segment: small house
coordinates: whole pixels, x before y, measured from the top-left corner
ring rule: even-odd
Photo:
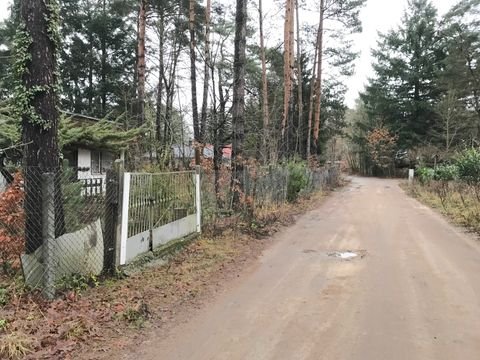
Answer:
[[[100,144],[90,141],[90,139],[82,137],[75,141],[63,147],[63,154],[64,160],[68,161],[68,166],[74,169],[76,178],[84,182],[85,190],[86,194],[91,195],[99,194],[104,192],[106,187],[106,174],[108,170],[112,169],[115,160],[124,158],[124,152],[113,150],[105,144]],[[93,125],[103,120],[92,117],[78,114],[66,113],[70,118],[73,123],[78,125],[79,127]]]

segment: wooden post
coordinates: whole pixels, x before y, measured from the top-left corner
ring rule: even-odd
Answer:
[[[115,168],[107,171],[106,178],[105,210],[105,224],[104,247],[104,262],[103,267],[105,273],[114,273],[116,265],[116,256],[117,228],[119,205],[118,193],[119,187],[119,174],[117,168]]]
[[[124,152],[122,152],[121,158],[115,161],[114,166],[115,171],[116,169],[117,175],[118,186],[117,197],[118,205],[116,214],[117,218],[115,232],[115,265],[117,268],[120,264],[120,252],[122,220],[123,199],[124,179]]]
[[[43,295],[49,299],[53,299],[55,294],[55,283],[54,254],[53,250],[55,238],[55,217],[54,194],[55,189],[54,184],[54,174],[50,173],[44,173],[42,176],[42,234],[43,242],[44,272],[44,280]]]
[[[153,184],[153,174],[149,174],[149,178],[148,201],[148,206],[149,212],[148,210],[149,220],[149,251],[153,251],[153,236],[154,218],[154,214],[153,213],[154,209],[154,205]]]
[[[121,230],[119,258],[119,265],[124,265],[126,262],[126,247],[128,235],[128,227],[129,201],[130,189],[131,173],[127,173],[123,172],[123,186],[121,194],[121,220],[120,222],[121,226]]]
[[[196,206],[196,210],[197,222],[196,226],[198,234],[199,233],[201,233],[201,181],[200,174],[201,170],[200,166],[196,166],[195,179],[195,192],[196,198],[195,196],[196,202],[195,201]]]

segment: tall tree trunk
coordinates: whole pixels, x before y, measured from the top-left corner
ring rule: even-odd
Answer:
[[[286,5],[284,28],[284,106],[281,129],[282,148],[286,148],[287,144],[286,135],[287,122],[288,122],[291,97],[292,81],[292,70],[293,44],[292,40],[293,30],[293,0],[287,0]]]
[[[166,105],[165,110],[164,133],[164,151],[166,154],[169,150],[169,147],[172,143],[173,134],[172,127],[172,122],[173,104],[175,92],[176,84],[177,70],[178,59],[180,54],[181,44],[180,42],[174,41],[173,46],[173,50],[171,53],[171,60],[169,61],[170,65],[168,73],[168,80],[164,79],[166,90]]]
[[[89,115],[93,115],[93,68],[94,67],[93,63],[94,59],[93,42],[94,41],[92,36],[90,33],[89,38],[89,44],[88,77],[88,95],[87,93],[88,100],[88,113]],[[90,18],[88,20],[90,23]]]
[[[212,126],[214,154],[213,155],[214,179],[214,185],[215,193],[216,197],[217,207],[220,207],[219,198],[219,189],[220,169],[222,157],[222,147],[221,140],[219,134],[219,122],[218,117],[216,92],[215,75],[215,64],[212,62],[210,67],[212,84],[212,103],[211,107],[212,117]]]
[[[244,169],[243,149],[244,141],[244,129],[245,121],[244,117],[245,109],[245,84],[246,42],[247,8],[247,0],[236,0],[235,34],[234,45],[234,63],[233,65],[234,75],[232,113],[233,132],[232,161],[232,178],[233,204],[235,208],[240,208],[240,197],[244,189],[243,173]]]
[[[312,120],[314,111],[315,101],[316,77],[317,60],[318,54],[318,44],[319,30],[317,33],[317,38],[315,44],[315,51],[312,78],[311,77],[310,88],[309,110],[308,117],[307,133],[306,148],[306,156],[307,160],[311,157],[311,147],[312,125]]]
[[[161,130],[162,98],[163,87],[164,65],[164,17],[162,13],[160,16],[158,28],[159,34],[159,69],[158,76],[159,78],[157,87],[156,122],[156,139],[159,145],[161,141]]]
[[[138,126],[142,126],[145,122],[145,80],[146,74],[145,51],[145,43],[146,21],[146,14],[147,0],[140,0],[140,3],[138,15],[138,33],[137,56],[137,68],[138,80],[137,87],[138,109]]]
[[[324,1],[326,0],[321,0],[320,5],[320,12],[319,29],[317,47],[317,76],[315,96],[316,105],[315,108],[315,118],[313,134],[313,145],[315,150],[315,154],[319,153],[318,152],[318,145],[320,122],[321,105],[322,89],[322,75],[323,53],[323,43],[324,21]]]
[[[100,93],[101,95],[101,115],[102,117],[106,115],[106,103],[107,93],[106,95],[107,90],[106,81],[107,83],[106,76],[106,65],[107,61],[106,44],[105,34],[103,34],[100,41],[101,43],[101,89]],[[106,17],[106,2],[107,1],[103,0],[102,5],[103,16]]]
[[[59,120],[57,95],[55,89],[57,80],[55,76],[57,43],[54,30],[59,26],[57,17],[54,12],[52,1],[22,0],[20,6],[20,14],[23,21],[23,29],[31,40],[30,45],[23,47],[20,42],[16,51],[24,56],[30,55],[21,68],[21,81],[23,89],[17,95],[23,98],[27,97],[27,102],[21,109],[22,131],[22,140],[25,145],[24,154],[25,198],[24,202],[25,214],[25,245],[27,253],[32,253],[42,245],[42,207],[41,174],[45,172],[59,173],[60,163],[57,133]],[[55,212],[56,236],[64,229],[59,229],[58,224],[63,225],[63,212],[58,212],[62,207],[57,202],[59,197],[55,196],[56,203]],[[61,194],[58,190],[55,195]]]
[[[266,61],[264,41],[263,24],[263,19],[262,0],[259,0],[258,4],[259,20],[260,42],[260,52],[262,67],[262,104],[263,126],[263,157],[264,163],[268,162],[268,157],[267,140],[269,132],[269,117],[268,94],[268,85],[267,78]]]
[[[189,0],[189,22],[190,44],[190,78],[191,82],[192,112],[193,123],[194,133],[194,138],[195,142],[200,143],[201,141],[201,134],[198,113],[197,97],[196,78],[196,56],[195,49],[196,45],[195,34],[195,0]],[[200,163],[200,152],[197,146],[196,148],[195,155],[195,161],[198,166]]]
[[[300,140],[303,138],[303,78],[302,74],[301,51],[300,31],[299,10],[299,0],[295,0],[296,10],[296,14],[297,46],[297,71],[298,73],[297,77],[298,81],[298,124],[297,133],[296,150],[301,154],[302,158],[304,154],[303,149],[303,141]]]
[[[207,118],[208,94],[209,87],[210,63],[210,24],[211,4],[211,0],[207,0],[205,11],[205,41],[204,64],[204,74],[203,93],[203,97],[201,113],[201,132],[200,136],[203,144],[205,141],[206,128]]]

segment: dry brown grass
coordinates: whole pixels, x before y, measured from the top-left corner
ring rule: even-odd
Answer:
[[[478,190],[465,184],[452,182],[448,183],[442,182],[432,182],[426,185],[417,184],[410,186],[403,184],[402,186],[407,193],[416,198],[423,203],[439,211],[450,219],[455,223],[469,228],[480,233],[480,202],[478,198]]]
[[[5,306],[0,308],[0,318],[7,320],[10,333],[1,338],[0,358],[13,359],[19,358],[38,359],[66,358],[79,359],[83,353],[95,353],[96,358],[107,357],[109,349],[134,345],[140,331],[147,331],[152,327],[163,327],[176,322],[179,315],[203,304],[220,288],[238,276],[247,263],[257,258],[271,240],[271,235],[280,229],[283,224],[290,225],[294,220],[295,215],[302,213],[315,206],[325,197],[327,193],[318,193],[292,204],[259,209],[254,220],[247,221],[239,217],[226,219],[221,231],[207,231],[199,238],[171,257],[167,264],[146,268],[123,279],[106,281],[101,286],[76,293],[66,292],[63,298],[47,303],[35,293],[23,292],[16,289],[11,301]]]
[[[0,337],[0,358],[2,359],[15,360],[24,358],[28,354],[32,351],[32,340],[26,335],[22,333],[16,332],[12,332],[7,334]]]

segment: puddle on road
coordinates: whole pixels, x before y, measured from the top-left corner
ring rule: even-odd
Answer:
[[[347,260],[347,261],[359,258],[363,259],[366,256],[367,252],[366,250],[354,250],[356,251],[348,250],[344,250],[346,251],[342,251],[322,252],[320,255],[322,256],[331,257],[343,260]],[[304,249],[302,252],[306,254],[311,254],[316,253],[319,251],[312,249]]]
[[[366,251],[365,250],[353,251],[347,250],[345,251],[336,251],[327,253],[327,256],[332,257],[338,258],[344,260],[350,260],[354,259],[358,257],[362,258],[366,255]]]
[[[328,256],[333,257],[335,257],[343,259],[350,259],[354,258],[358,256],[359,255],[353,252],[347,251],[345,252],[333,252],[328,254]]]

